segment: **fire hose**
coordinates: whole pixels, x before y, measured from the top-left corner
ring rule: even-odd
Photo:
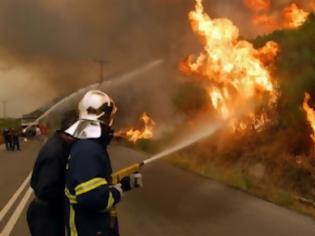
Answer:
[[[116,184],[117,184],[125,177],[129,176],[134,173],[139,172],[141,168],[144,164],[144,162],[140,162],[129,166],[118,171],[112,174],[111,179],[111,184],[115,185]]]
[[[156,155],[144,161],[137,163],[131,165],[118,171],[113,173],[111,177],[111,184],[114,185],[118,184],[123,178],[131,175],[135,173],[140,172],[140,169],[147,164],[153,161],[161,158],[167,155]],[[115,227],[115,223],[116,221],[117,215],[115,207],[110,210],[110,227],[113,228]]]
[[[196,138],[187,142],[180,143],[180,144],[172,148],[165,150],[165,151],[153,156],[152,157],[138,163],[133,164],[116,172],[113,173],[111,177],[111,184],[115,185],[119,183],[123,178],[131,175],[131,174],[139,172],[141,168],[148,164],[158,160],[171,154],[183,148],[188,146],[197,141],[203,138],[203,136]],[[215,131],[211,130],[211,133]]]

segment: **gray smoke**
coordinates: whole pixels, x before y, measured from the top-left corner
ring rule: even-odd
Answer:
[[[16,106],[18,111],[9,111],[13,114],[19,114],[21,109],[26,112],[26,107],[36,108],[31,105],[35,102],[37,106],[55,96],[66,94],[78,88],[94,82],[99,79],[98,65],[93,60],[103,58],[108,62],[105,66],[105,76],[125,71],[143,63],[148,60],[167,53],[177,43],[176,38],[182,35],[179,22],[182,22],[185,30],[186,9],[178,3],[163,3],[159,1],[147,1],[135,0],[131,1],[119,0],[93,0],[89,1],[81,0],[1,0],[0,5],[0,46],[1,100],[8,100],[9,107]],[[23,105],[19,105],[22,101],[11,94],[18,91],[20,97],[28,97],[28,105],[24,98]],[[21,89],[19,85],[23,85]]]

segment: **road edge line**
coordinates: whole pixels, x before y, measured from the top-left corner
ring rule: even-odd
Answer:
[[[32,188],[29,187],[27,191],[24,195],[22,199],[7,223],[1,233],[1,236],[9,236],[17,222],[21,215],[33,192]]]
[[[14,204],[25,188],[29,181],[31,177],[31,171],[24,181],[20,186],[18,189],[12,196],[7,203],[2,209],[0,212],[0,221],[1,223],[3,219]]]

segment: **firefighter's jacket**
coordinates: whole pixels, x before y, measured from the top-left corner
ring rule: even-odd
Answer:
[[[68,201],[66,201],[66,219],[67,231],[69,236],[81,236],[104,235],[116,236],[119,235],[117,221],[113,226],[112,222],[111,211],[114,205],[120,201],[120,192],[109,184],[112,169],[110,161],[103,138],[98,139],[92,139],[78,140],[73,146],[70,153],[66,174],[66,186],[65,191]]]
[[[60,137],[59,132],[56,132],[44,145],[41,149],[35,163],[32,174],[31,181],[31,186],[34,191],[36,196],[42,201],[53,204],[57,204],[64,203],[64,196],[65,174],[65,168],[66,164],[70,151],[71,145],[67,143]]]
[[[66,164],[70,151],[71,144],[65,141],[61,136],[62,131],[58,131],[44,144],[39,153],[34,166],[31,179],[31,186],[35,193],[36,198],[32,202],[28,208],[27,215],[28,224],[32,235],[36,236],[39,235],[64,235],[64,205],[65,199],[64,195],[65,175],[65,170]]]

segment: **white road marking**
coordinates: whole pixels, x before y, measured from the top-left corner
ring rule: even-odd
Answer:
[[[29,174],[21,185],[10,199],[3,209],[1,210],[0,215],[0,222],[1,222],[7,213],[11,208],[13,206],[17,199],[25,188],[27,184],[28,184],[31,177],[31,173],[29,173]]]
[[[16,223],[23,211],[27,203],[33,192],[33,190],[29,187],[27,191],[11,217],[6,225],[0,235],[3,236],[9,236],[13,229]]]

